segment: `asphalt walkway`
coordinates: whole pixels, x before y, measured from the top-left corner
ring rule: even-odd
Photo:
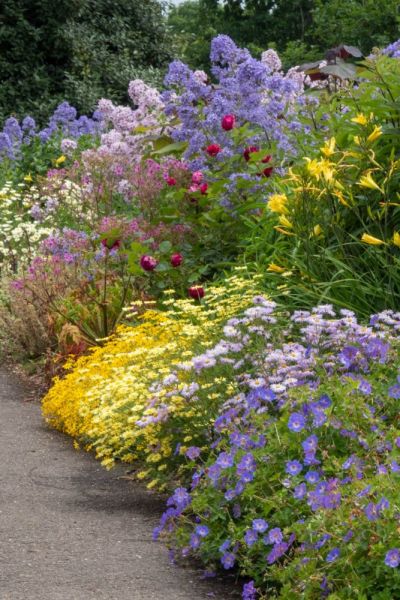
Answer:
[[[171,565],[165,547],[151,540],[152,532],[163,509],[162,502],[144,488],[120,478],[121,472],[107,472],[87,453],[74,450],[70,439],[48,428],[42,420],[39,404],[25,401],[28,392],[14,376],[0,369],[0,600],[229,600],[239,597],[229,582],[200,579],[200,571],[190,568]]]

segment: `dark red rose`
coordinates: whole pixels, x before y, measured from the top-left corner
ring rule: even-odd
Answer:
[[[262,172],[262,173],[265,177],[269,177],[271,176],[273,171],[273,167],[266,167]]]
[[[203,195],[207,194],[208,186],[208,184],[206,183],[204,183],[200,185],[199,189],[202,195],[203,193]]]
[[[176,184],[176,179],[170,176],[169,175],[166,179],[166,182],[168,186],[175,186]]]
[[[273,167],[271,166],[272,167],[268,167],[263,170],[262,173],[265,177],[270,177],[273,171]],[[267,155],[260,161],[265,164],[270,162],[272,157],[271,155]]]
[[[215,156],[221,151],[221,147],[217,144],[210,144],[206,149],[207,154],[210,156],[214,157]]]
[[[121,240],[117,239],[118,240],[114,240],[102,239],[101,242],[102,245],[110,250],[117,249],[121,246]]]
[[[182,264],[183,260],[183,256],[181,254],[177,253],[171,255],[170,262],[173,267],[178,267]]]
[[[143,255],[140,260],[140,266],[146,271],[153,271],[156,267],[158,263],[158,261],[153,257],[149,255]]]
[[[201,286],[193,286],[188,289],[188,293],[191,298],[195,299],[199,299],[204,297],[205,293],[204,288]]]
[[[221,125],[222,127],[225,131],[229,131],[233,129],[235,125],[236,119],[234,115],[230,114],[228,114],[223,117],[221,121]]]
[[[249,147],[248,147],[244,150],[243,155],[246,161],[248,162],[250,159],[250,154],[259,151],[259,148],[255,146],[251,146]]]

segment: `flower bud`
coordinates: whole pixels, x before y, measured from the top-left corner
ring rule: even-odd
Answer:
[[[191,298],[196,299],[200,299],[204,297],[205,293],[204,288],[201,286],[193,286],[188,289],[188,293]]]
[[[143,255],[140,260],[140,266],[146,271],[153,271],[156,267],[158,263],[158,261],[153,257],[149,255]]]
[[[206,153],[210,156],[214,157],[221,151],[221,147],[217,144],[210,144],[206,149]]]
[[[221,121],[221,125],[222,127],[225,131],[229,131],[233,129],[235,125],[236,119],[234,115],[230,114],[228,114],[223,117]]]
[[[178,267],[182,264],[183,260],[183,256],[179,253],[174,253],[176,254],[171,255],[170,262],[173,267]]]

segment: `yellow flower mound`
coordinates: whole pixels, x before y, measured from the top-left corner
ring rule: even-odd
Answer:
[[[48,423],[76,438],[88,449],[95,449],[96,455],[105,467],[111,467],[116,458],[130,463],[139,457],[151,463],[158,463],[171,456],[176,445],[167,435],[159,439],[160,428],[159,424],[150,424],[143,427],[136,426],[136,420],[156,413],[155,403],[160,397],[154,398],[150,387],[166,377],[177,364],[187,361],[213,343],[227,320],[250,305],[253,297],[258,293],[257,277],[249,279],[237,272],[221,285],[208,288],[203,304],[188,300],[177,300],[170,297],[164,304],[171,307],[166,312],[147,311],[136,326],[120,326],[116,333],[106,345],[93,349],[91,354],[66,365],[66,369],[72,369],[63,379],[55,378],[53,385],[43,400],[43,413]],[[181,397],[163,398],[164,402],[173,403],[172,412],[175,416],[185,413],[185,418],[196,418],[196,408],[183,403]],[[165,467],[156,465],[161,472]],[[151,486],[157,485],[157,481],[152,481]],[[144,473],[139,474],[144,478],[148,474]]]

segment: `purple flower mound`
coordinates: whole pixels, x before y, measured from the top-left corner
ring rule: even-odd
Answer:
[[[178,498],[171,500],[160,526],[175,542],[225,569],[238,568],[243,575],[252,578],[243,591],[243,598],[266,594],[279,582],[284,590],[300,590],[304,597],[317,598],[332,593],[340,594],[343,584],[368,596],[368,590],[379,589],[383,569],[388,593],[397,597],[396,569],[400,564],[400,551],[397,547],[399,520],[398,499],[400,492],[400,442],[398,412],[400,376],[400,313],[386,311],[372,317],[369,325],[359,324],[354,314],[342,310],[337,316],[329,304],[282,316],[274,303],[257,296],[252,307],[228,322],[220,339],[193,360],[193,368],[184,364],[175,371],[175,382],[182,375],[197,387],[196,399],[189,402],[189,408],[207,405],[210,381],[216,382],[223,375],[219,392],[224,399],[216,408],[211,431],[198,443],[202,450],[201,457],[196,458],[195,475],[189,475],[195,483],[190,492],[183,488],[177,488]],[[173,383],[161,393],[179,394],[180,384]],[[256,390],[275,389],[273,398]],[[226,395],[226,382],[228,378],[234,392]],[[202,537],[200,528],[205,526],[208,534]],[[363,578],[357,577],[357,570],[362,568]],[[310,563],[316,576],[310,577]],[[194,466],[185,459],[186,469]]]

